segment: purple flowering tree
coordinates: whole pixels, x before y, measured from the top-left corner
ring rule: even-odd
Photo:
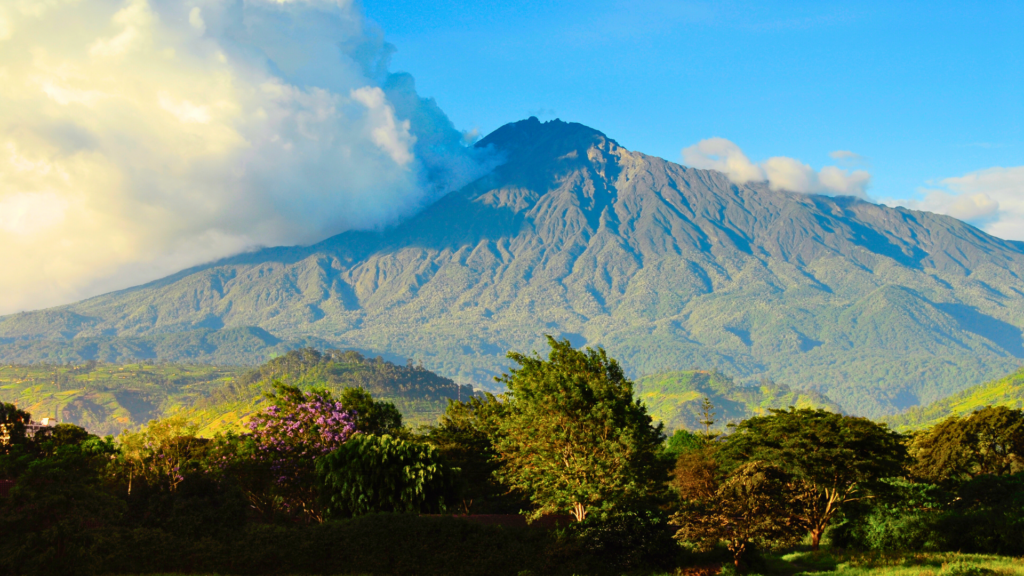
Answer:
[[[355,414],[348,411],[325,390],[307,392],[275,381],[273,393],[268,394],[272,404],[251,418],[248,424],[249,434],[221,436],[211,462],[235,478],[255,509],[266,517],[281,512],[319,523],[323,517],[316,480],[315,461],[344,444],[355,432]]]

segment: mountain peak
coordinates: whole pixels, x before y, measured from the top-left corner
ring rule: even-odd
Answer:
[[[541,122],[534,115],[524,120],[509,123],[497,129],[479,141],[475,146],[480,147],[492,146],[497,150],[513,152],[524,149],[544,149],[561,148],[567,151],[580,148],[588,148],[595,143],[614,142],[601,132],[579,123],[567,122],[557,119]]]

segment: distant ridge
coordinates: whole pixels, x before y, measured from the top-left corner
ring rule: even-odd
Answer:
[[[636,394],[645,404],[653,417],[664,424],[668,430],[686,429],[693,431],[703,430],[703,399],[711,401],[714,422],[712,429],[726,432],[730,423],[736,423],[752,417],[769,414],[769,409],[785,409],[789,407],[824,409],[841,413],[841,408],[822,394],[812,391],[799,391],[767,380],[752,386],[739,386],[729,377],[716,371],[691,370],[670,372],[642,377],[636,382]]]
[[[938,399],[1013,370],[1024,356],[1024,245],[996,238],[950,217],[869,203],[854,198],[799,194],[769,188],[767,183],[734,184],[720,172],[693,169],[625,149],[600,132],[579,124],[529,119],[503,126],[477,143],[502,153],[508,160],[488,175],[444,197],[407,221],[386,230],[345,232],[312,246],[265,249],[200,266],[155,282],[61,307],[0,318],[1,361],[157,358],[170,360],[253,364],[298,346],[357,348],[393,358],[414,358],[445,377],[487,388],[507,365],[506,350],[544,350],[544,334],[567,338],[576,345],[603,345],[635,376],[695,367],[721,370],[745,385],[769,378],[798,390],[821,391],[849,413],[879,416]]]
[[[885,421],[894,429],[905,431],[923,429],[933,426],[952,416],[964,416],[988,406],[1001,406],[1017,409],[1024,409],[1024,366],[1018,371],[999,379],[969,388],[961,392],[928,405],[911,408],[903,413],[887,417]]]

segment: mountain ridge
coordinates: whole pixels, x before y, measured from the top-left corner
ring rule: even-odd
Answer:
[[[625,149],[599,131],[578,124],[530,119],[501,127],[476,145],[492,147],[507,160],[481,179],[444,196],[406,221],[379,231],[348,231],[307,247],[272,248],[233,256],[144,285],[59,308],[0,318],[0,360],[76,359],[78,343],[90,341],[112,361],[162,351],[169,360],[184,360],[163,343],[171,334],[248,329],[248,343],[222,353],[214,344],[195,345],[209,361],[256,363],[271,354],[313,342],[415,358],[440,374],[483,387],[506,366],[504,351],[543,349],[543,333],[568,338],[576,345],[603,345],[636,375],[698,367],[725,371],[748,383],[764,377],[825,394],[849,412],[879,416],[938,398],[1012,370],[1023,353],[1020,327],[1024,325],[1024,245],[995,238],[950,217],[872,204],[855,198],[808,195],[771,189],[766,183],[734,184],[722,173],[690,168]]]

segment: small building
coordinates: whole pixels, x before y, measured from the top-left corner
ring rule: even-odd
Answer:
[[[56,418],[44,417],[39,422],[31,421],[26,426],[26,438],[32,438],[41,431],[45,431],[57,424]]]

